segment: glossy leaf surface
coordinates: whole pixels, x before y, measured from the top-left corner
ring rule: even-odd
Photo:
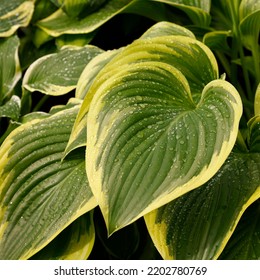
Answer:
[[[204,0],[200,1],[194,0],[155,0],[158,2],[164,3],[178,8],[186,13],[190,18],[193,22],[195,24],[199,26],[206,27],[209,25],[210,21],[210,13],[209,15],[210,7],[210,1]]]
[[[2,106],[0,106],[0,117],[6,117],[17,121],[20,115],[21,103],[21,101],[19,97],[14,95],[9,101]]]
[[[213,176],[224,162],[233,147],[237,134],[238,124],[241,114],[241,100],[235,88],[223,80],[216,80],[218,71],[214,57],[207,47],[195,39],[184,36],[160,36],[146,39],[141,38],[126,48],[107,64],[105,68],[99,74],[91,87],[87,96],[93,96],[88,113],[87,144],[87,161],[94,164],[87,164],[87,171],[93,193],[101,208],[110,234],[111,233],[132,222],[141,216],[201,185]]]
[[[68,225],[78,217],[93,208],[96,204],[88,185],[85,168],[84,154],[76,153],[62,161],[63,154],[78,110],[78,106],[48,116],[48,113],[41,119],[34,119],[25,123],[13,131],[6,139],[0,149],[0,203],[1,207],[0,218],[0,259],[25,259],[30,257],[46,245]]]
[[[162,257],[166,259],[217,259],[226,245],[242,215],[249,205],[250,205],[260,197],[260,157],[259,134],[260,118],[256,117],[249,122],[250,142],[250,152],[234,150],[228,158],[222,167],[214,177],[201,187],[188,193],[164,206],[146,215],[145,217],[148,229],[153,240]],[[234,255],[238,253],[240,246],[245,247],[248,239],[242,240],[237,240],[235,236],[232,243],[236,243],[237,252],[234,251]],[[256,212],[250,219],[253,229],[257,222],[258,217]],[[241,231],[248,231],[246,228]],[[248,246],[251,246],[249,241]]]
[[[91,211],[81,216],[73,222],[66,228],[53,240],[45,247],[39,252],[30,259],[47,260],[83,260],[87,259],[92,250],[94,244],[95,236],[95,232],[93,220],[93,214]]]
[[[27,26],[31,20],[34,9],[34,4],[35,0],[1,0],[0,11],[0,37],[7,37],[13,35],[18,28],[22,26]]]
[[[88,63],[96,56],[103,51],[97,47],[89,45],[84,47],[68,46],[64,47],[56,54],[52,54],[44,56],[36,61],[31,65],[27,71],[23,80],[23,87],[30,91],[39,91],[48,95],[63,95],[76,88],[77,83],[80,76],[83,70]]]
[[[61,9],[58,10],[50,16],[38,22],[38,26],[52,36],[56,37],[62,34],[78,34],[89,33],[93,31],[126,8],[128,4],[132,2],[132,0],[111,0],[106,3],[99,9],[95,12],[92,13],[81,19],[75,19],[74,17],[70,17]]]
[[[12,90],[20,78],[21,76],[21,72],[19,60],[18,55],[19,40],[17,36],[12,36],[12,37],[5,39],[0,39],[0,62],[1,60],[0,69],[0,77],[1,75],[0,84],[0,105],[4,98],[6,98],[8,95]]]
[[[259,260],[260,252],[260,213],[259,200],[254,203],[246,210],[238,224],[235,230],[223,252],[220,257],[221,259],[234,260]]]

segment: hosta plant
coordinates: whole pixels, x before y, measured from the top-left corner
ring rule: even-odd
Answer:
[[[217,1],[123,0],[92,1],[86,0],[15,0],[2,2],[0,9],[0,129],[0,259],[119,259],[260,259],[260,86],[259,52],[260,6],[256,0]],[[121,36],[111,49],[107,31],[113,36],[116,29]]]

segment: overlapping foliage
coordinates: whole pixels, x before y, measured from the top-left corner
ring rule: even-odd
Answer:
[[[89,258],[238,259],[260,259],[260,213],[259,209],[260,187],[260,61],[259,57],[260,3],[255,0],[218,1],[164,0],[16,0],[2,2],[0,9],[0,198],[0,259],[85,259]],[[111,39],[117,30],[120,34],[111,50]],[[126,235],[129,242],[125,244]]]

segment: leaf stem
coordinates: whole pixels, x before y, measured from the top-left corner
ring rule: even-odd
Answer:
[[[39,110],[49,98],[51,96],[46,95],[45,94],[35,106],[32,111],[34,112],[39,111]]]

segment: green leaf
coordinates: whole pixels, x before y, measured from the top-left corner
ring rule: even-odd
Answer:
[[[260,115],[260,83],[259,83],[257,88],[256,91],[255,96],[254,109],[255,115]]]
[[[58,10],[50,16],[38,22],[37,25],[41,28],[46,32],[52,36],[57,37],[63,34],[78,34],[89,33],[95,30],[99,27],[117,14],[121,12],[133,1],[131,0],[111,0],[106,2],[100,9],[85,17],[81,19],[77,19],[73,17],[70,17],[61,9]]]
[[[260,206],[259,200],[254,203],[246,210],[238,224],[232,236],[220,257],[221,259],[236,260],[259,260],[260,252]]]
[[[205,44],[212,50],[230,53],[230,48],[228,44],[227,43],[227,37],[231,36],[231,31],[213,31],[205,34],[205,35],[203,38],[203,43]]]
[[[260,132],[259,134],[260,128],[260,115],[256,115],[258,116],[253,117],[248,123],[249,132],[248,143],[250,147],[250,151],[253,152],[260,152]]]
[[[242,0],[239,7],[239,12],[240,20],[242,20],[253,13],[259,10],[260,9],[260,5],[259,1],[253,0]]]
[[[176,24],[168,22],[160,22],[154,25],[145,32],[141,37],[141,38],[146,39],[150,38],[166,36],[175,35],[180,35],[188,37],[195,39],[195,37],[193,33],[188,29]]]
[[[242,110],[239,94],[233,86],[224,80],[216,80],[218,71],[214,57],[208,48],[200,42],[192,38],[183,36],[161,36],[153,38],[145,39],[141,38],[124,49],[108,63],[98,75],[91,87],[86,98],[93,96],[90,106],[87,119],[87,161],[93,164],[87,164],[87,172],[91,188],[101,208],[110,234],[160,206],[201,185],[211,178],[225,161],[235,142],[238,130],[238,125]],[[82,104],[79,116],[84,108]],[[197,98],[195,103],[193,97]]]
[[[93,212],[91,211],[81,216],[77,219],[65,229],[53,240],[45,247],[39,252],[30,259],[47,260],[83,260],[87,259],[92,250],[94,244],[95,236],[95,232],[93,220]]]
[[[28,25],[32,17],[32,16],[34,9],[34,4],[35,0],[15,0],[9,1],[11,0],[1,0],[0,13],[0,37],[7,37],[13,35],[19,27],[24,27]]]
[[[12,96],[10,100],[2,106],[0,106],[0,117],[6,117],[16,121],[19,119],[21,107],[21,101],[19,97],[14,95],[15,96]]]
[[[183,11],[188,15],[195,25],[197,25],[201,27],[207,27],[210,23],[210,13],[209,15],[210,7],[210,1],[206,0],[199,1],[195,0],[154,0],[158,2],[167,4],[178,8]]]
[[[250,49],[252,49],[257,42],[258,44],[258,39],[260,28],[260,5],[259,1],[251,0],[244,0],[241,2],[240,9],[240,29],[242,33],[243,37],[242,38],[245,45],[246,46]]]
[[[217,259],[224,248],[243,212],[250,204],[260,196],[260,188],[259,184],[260,176],[260,154],[244,154],[234,153],[229,157],[227,161],[217,174],[207,183],[199,188],[148,214],[145,217],[148,229],[156,247],[164,259]]]
[[[65,34],[60,36],[56,38],[56,44],[59,49],[61,49],[63,46],[70,45],[82,47],[90,43],[96,34],[96,32],[91,32],[93,33],[85,34]]]
[[[91,85],[92,85],[93,81],[102,68],[116,55],[123,50],[123,48],[118,50],[108,51],[94,58],[86,67],[82,73],[77,86],[76,93],[76,97],[84,100],[79,114],[73,128],[69,143],[66,149],[66,154],[79,147],[85,146],[87,137],[86,133],[87,121],[87,114],[89,107],[91,101],[93,96],[89,95],[84,99],[88,92]],[[180,35],[190,37],[196,39],[193,33],[187,29],[178,25],[172,23],[166,22],[161,22],[156,24],[149,29],[143,34],[141,38],[146,39],[163,36],[172,35]]]
[[[80,147],[86,146],[87,137],[86,133],[87,129],[87,120],[86,122],[87,117],[87,113],[89,106],[91,98],[84,98],[87,94],[88,91],[96,76],[102,69],[120,50],[114,50],[112,51],[108,51],[101,54],[94,58],[85,68],[80,77],[77,85],[76,94],[76,98],[84,99],[82,106],[85,109],[80,111],[78,115],[74,125],[72,131],[65,153],[65,155],[69,154],[73,150]]]
[[[0,39],[0,62],[1,60],[0,69],[0,104],[2,103],[3,99],[5,99],[9,94],[15,86],[21,76],[21,72],[18,55],[19,40],[17,36],[12,36],[12,37],[5,39]]]
[[[109,0],[59,0],[59,1],[61,4],[62,9],[70,16],[73,17],[80,16],[83,14],[89,14],[101,7],[104,3],[108,1]]]
[[[90,33],[96,30],[112,18],[117,15],[121,13],[132,13],[137,14],[148,17],[156,21],[168,20],[168,14],[165,10],[165,5],[163,5],[165,1],[150,1],[128,0],[110,0],[104,4],[97,10],[85,16],[83,11],[83,17],[75,18],[76,17],[71,17],[65,12],[61,9],[58,10],[50,16],[38,22],[37,25],[50,35],[55,37],[59,36],[63,34],[85,34]],[[188,10],[192,10],[194,8],[189,7]]]
[[[239,13],[240,11],[240,28],[242,40],[245,46],[252,51],[254,63],[254,68],[256,80],[258,84],[260,81],[260,54],[259,56],[260,50],[259,42],[260,22],[260,2],[255,0],[242,0],[241,3]]]
[[[94,57],[103,51],[97,47],[89,45],[83,47],[70,46],[64,47],[57,53],[44,56],[33,63],[28,69],[25,74],[23,81],[23,87],[30,91],[39,91],[46,94],[51,95],[62,95],[67,93],[76,88],[77,83],[82,71],[85,67],[92,59]]]
[[[34,119],[23,124],[13,131],[5,140],[0,149],[0,259],[25,259],[29,258],[44,247],[60,233],[63,229],[80,216],[95,207],[96,203],[90,190],[86,176],[84,154],[79,151],[62,161],[63,154],[78,110],[78,106],[71,108],[42,119]]]
[[[33,15],[32,20],[31,18],[31,23],[35,23],[35,22],[48,16],[53,13],[53,12],[57,10],[57,7],[53,4],[51,0],[50,1],[42,0],[37,0],[35,4]]]
[[[92,59],[88,65],[86,65],[86,66],[82,72],[81,76],[79,78],[76,90],[76,94],[75,97],[83,100],[87,94],[90,87],[93,82],[93,81],[97,75],[108,62],[116,55],[122,50],[120,49],[118,50],[107,51],[97,55],[96,57]]]
[[[250,142],[249,140],[250,151],[241,151],[237,149],[233,151],[216,175],[201,187],[182,196],[162,207],[146,215],[145,219],[150,234],[158,250],[164,259],[216,259],[220,255],[234,231],[242,215],[249,205],[250,205],[260,197],[260,139],[259,135],[260,117],[258,116],[251,120],[249,124]],[[253,215],[254,219],[257,217]]]

